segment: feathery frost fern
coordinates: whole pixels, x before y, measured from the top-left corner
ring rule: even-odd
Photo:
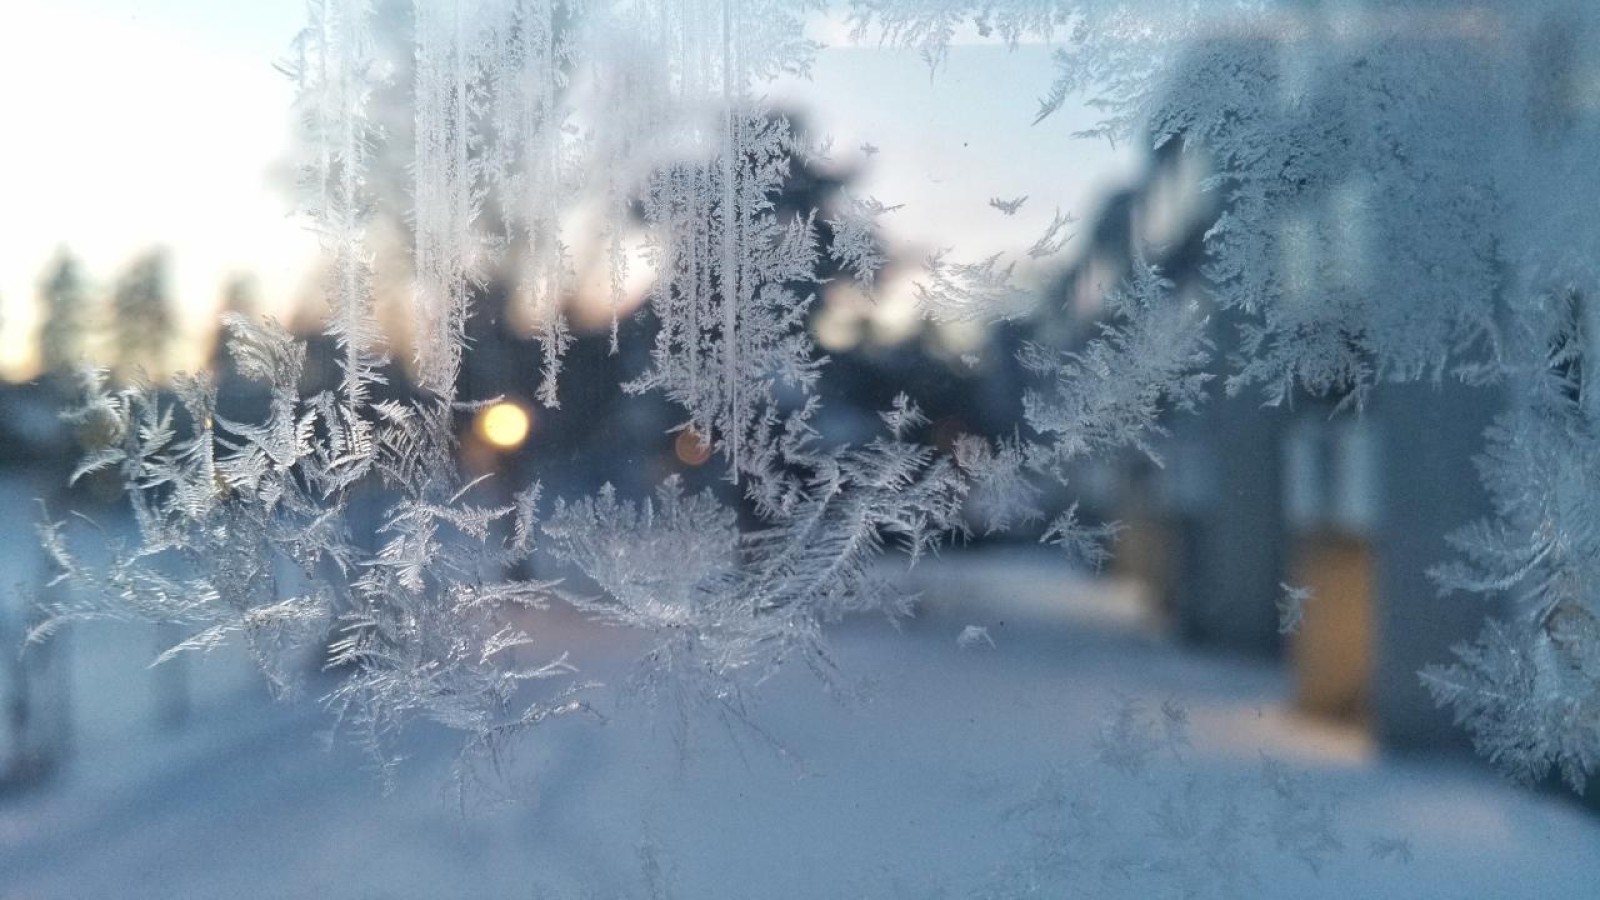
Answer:
[[[266,385],[272,401],[262,421],[227,420],[206,377],[178,378],[170,399],[145,385],[112,388],[91,372],[73,417],[89,450],[79,473],[115,468],[130,498],[140,537],[99,566],[82,563],[62,526],[46,526],[43,539],[74,591],[42,628],[90,616],[176,622],[192,632],[173,653],[245,640],[276,685],[291,686],[295,658],[335,629],[327,661],[345,672],[328,702],[377,749],[413,716],[448,724],[482,747],[548,718],[585,709],[575,661],[539,634],[540,610],[559,603],[653,638],[640,678],[736,710],[746,689],[794,658],[827,674],[824,625],[851,611],[905,612],[907,599],[876,580],[870,561],[891,545],[915,558],[961,532],[965,502],[993,529],[1042,518],[1041,487],[1085,455],[1151,450],[1166,410],[1194,407],[1210,377],[1283,403],[1302,390],[1360,402],[1383,382],[1454,377],[1526,387],[1493,433],[1483,468],[1497,511],[1458,537],[1464,560],[1438,570],[1445,588],[1516,597],[1517,613],[1427,678],[1440,700],[1456,708],[1488,754],[1529,778],[1555,764],[1577,784],[1600,754],[1600,639],[1594,478],[1592,315],[1600,237],[1594,160],[1600,118],[1537,99],[1556,85],[1544,55],[1502,52],[1595,25],[1593,12],[1557,1],[1485,5],[1475,16],[1407,19],[1384,4],[1218,4],[1189,0],[854,0],[847,6],[855,36],[918,49],[936,73],[958,33],[1056,41],[1057,78],[1040,88],[1040,128],[1071,96],[1086,95],[1103,119],[1089,134],[1202,154],[1223,213],[1205,236],[1207,291],[1184,296],[1141,259],[1086,347],[1025,349],[1027,430],[1006,438],[962,435],[947,453],[916,440],[923,420],[909,397],[886,412],[884,434],[860,446],[825,447],[811,429],[823,360],[805,325],[824,261],[870,290],[887,261],[874,232],[892,204],[855,197],[830,217],[780,212],[775,197],[795,166],[824,153],[762,100],[766,80],[807,71],[815,50],[805,24],[821,4],[783,0],[612,3],[587,0],[416,0],[413,24],[411,196],[415,398],[381,400],[386,341],[373,314],[374,158],[389,139],[371,105],[390,73],[375,50],[374,13],[367,0],[316,0],[283,68],[295,80],[304,141],[301,210],[321,240],[340,380],[328,393],[302,395],[303,348],[274,324],[229,320],[229,348],[241,373]],[[569,247],[598,237],[608,256],[611,297],[619,302],[632,265],[649,267],[648,310],[659,323],[649,369],[625,387],[670,398],[761,516],[742,531],[726,501],[663,483],[654,499],[600,494],[545,502],[535,485],[506,505],[480,505],[454,466],[453,414],[478,400],[455,395],[472,301],[488,268],[513,272],[543,348],[543,404],[561,401],[561,358],[571,339],[559,301],[576,287]],[[1032,301],[1015,266],[1060,252],[1071,218],[1058,214],[1034,246],[970,261],[947,249],[927,258],[915,295],[929,317],[984,322],[1018,317]],[[503,575],[535,548],[545,548],[600,587],[596,597]],[[343,516],[356,493],[376,483],[391,497],[374,551],[352,538]],[[1066,513],[1048,537],[1089,561],[1102,558],[1104,536]],[[1213,311],[1242,320],[1235,360],[1211,366]],[[569,234],[578,207],[601,213],[593,234]],[[1166,826],[1189,834],[1194,824],[1176,809]],[[1028,198],[989,201],[1009,216]]]
[[[418,0],[413,17],[411,200],[415,397],[385,391],[386,342],[374,315],[372,224],[378,154],[394,152],[372,104],[390,76],[377,51],[375,12],[362,0],[317,0],[283,70],[296,81],[305,152],[300,199],[327,257],[328,331],[340,355],[338,384],[324,394],[301,393],[306,348],[276,325],[230,317],[228,350],[238,371],[270,394],[265,419],[237,422],[218,414],[215,389],[205,377],[180,377],[170,400],[148,385],[111,389],[100,372],[85,375],[83,403],[71,413],[89,450],[79,473],[115,467],[133,505],[140,539],[95,566],[80,561],[65,526],[47,525],[43,537],[72,592],[60,596],[40,634],[76,619],[107,617],[177,623],[192,633],[165,656],[243,639],[281,690],[312,652],[341,675],[325,702],[383,760],[405,723],[420,717],[462,731],[469,749],[491,750],[533,724],[588,709],[577,659],[540,633],[541,612],[557,604],[647,637],[638,688],[743,717],[748,689],[794,659],[832,680],[824,626],[854,612],[908,615],[912,600],[874,569],[889,547],[915,560],[964,530],[963,503],[976,488],[991,526],[1038,519],[1039,485],[1079,454],[1143,443],[1164,400],[1192,403],[1205,350],[1195,315],[1177,308],[1154,273],[1142,273],[1114,325],[1079,355],[1039,360],[1033,425],[1054,442],[962,436],[951,453],[920,442],[926,418],[905,394],[883,413],[883,434],[859,446],[825,447],[810,427],[822,358],[806,325],[824,259],[869,290],[886,261],[875,223],[897,207],[849,196],[821,234],[818,213],[781,214],[774,200],[794,166],[822,153],[762,102],[759,84],[777,74],[804,72],[816,47],[804,37],[805,3],[612,4],[554,0]],[[668,479],[652,498],[625,499],[609,486],[593,496],[545,499],[535,484],[504,504],[483,504],[455,466],[454,414],[486,400],[456,396],[468,318],[488,266],[515,273],[544,352],[543,403],[560,402],[560,357],[570,340],[560,301],[574,286],[566,211],[598,203],[615,292],[640,255],[651,276],[647,307],[659,324],[648,370],[623,387],[672,399],[761,517],[742,530],[728,501]],[[1005,261],[931,263],[924,302],[939,315],[991,319],[1027,299]],[[537,550],[571,566],[598,594],[506,575]],[[1110,530],[1084,527],[1069,513],[1051,527],[1050,538],[1097,563]],[[359,495],[388,497],[373,549],[354,536],[344,514]],[[1149,379],[1127,386],[1119,380],[1156,341],[1172,341]],[[1055,252],[1068,219],[1059,215],[1035,254]]]

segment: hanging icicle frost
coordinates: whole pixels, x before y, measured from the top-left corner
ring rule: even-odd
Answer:
[[[307,144],[303,197],[306,218],[323,238],[341,379],[334,392],[302,395],[303,348],[279,328],[232,320],[229,352],[272,396],[264,422],[235,422],[218,415],[206,381],[185,380],[176,417],[153,389],[112,390],[92,376],[77,418],[99,435],[84,468],[119,467],[146,542],[103,569],[81,563],[60,527],[45,533],[65,577],[99,589],[60,603],[50,623],[105,616],[179,622],[196,631],[178,650],[203,649],[240,634],[274,673],[333,621],[328,660],[342,675],[327,699],[344,724],[381,756],[394,732],[419,716],[463,731],[469,747],[489,749],[545,719],[586,709],[575,659],[540,632],[541,611],[559,604],[648,636],[638,683],[744,718],[746,690],[792,660],[832,678],[824,626],[851,612],[906,615],[911,601],[873,566],[890,546],[914,560],[964,531],[963,504],[978,489],[991,527],[1039,517],[1041,489],[1076,454],[1141,444],[1164,404],[1193,402],[1207,350],[1197,318],[1153,271],[1143,273],[1100,337],[1078,355],[1030,355],[1040,382],[1029,412],[1042,439],[959,436],[950,452],[920,441],[929,425],[910,396],[897,397],[878,436],[856,446],[823,445],[811,427],[823,363],[806,325],[825,260],[867,287],[886,260],[873,243],[875,224],[892,206],[856,199],[827,223],[833,242],[823,247],[817,211],[783,211],[776,202],[788,179],[820,153],[784,115],[764,104],[759,86],[780,73],[805,73],[815,49],[804,30],[814,6],[774,0],[638,0],[630,2],[418,0],[410,26],[410,253],[416,396],[378,399],[385,345],[373,312],[370,167],[383,135],[369,105],[391,75],[376,61],[372,11],[360,0],[317,1],[287,69],[297,82]],[[660,393],[683,410],[679,425],[713,448],[761,521],[741,530],[728,499],[665,482],[652,499],[622,498],[612,489],[544,504],[537,484],[500,503],[484,503],[456,469],[454,411],[488,398],[457,396],[468,322],[488,271],[512,272],[542,345],[542,403],[559,401],[561,356],[571,340],[562,305],[576,284],[569,249],[580,241],[604,246],[614,309],[625,282],[628,234],[638,234],[648,275],[647,309],[657,326],[648,369],[625,388]],[[997,258],[976,265],[934,264],[922,288],[932,312],[982,321],[1011,315],[1010,261]],[[541,547],[600,587],[596,597],[507,574]],[[387,491],[375,550],[354,539],[342,518],[356,491],[374,483]],[[1086,559],[1098,559],[1103,530],[1083,526],[1069,511],[1048,535]],[[310,589],[286,600],[267,571],[286,566]],[[1165,354],[1155,372],[1142,367],[1152,346]],[[597,219],[568,217],[575,206],[601,210]]]

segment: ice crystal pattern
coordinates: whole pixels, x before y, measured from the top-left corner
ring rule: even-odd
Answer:
[[[73,526],[49,523],[42,536],[71,592],[57,594],[39,637],[74,619],[109,618],[176,623],[190,632],[167,656],[243,640],[279,690],[290,690],[308,652],[342,674],[326,699],[342,725],[385,761],[395,733],[417,718],[461,730],[469,748],[491,751],[536,723],[588,709],[578,661],[539,633],[540,612],[558,604],[650,638],[637,678],[639,690],[744,716],[746,691],[792,659],[832,679],[824,626],[851,612],[905,616],[911,602],[872,566],[892,546],[914,560],[963,530],[962,503],[976,486],[995,525],[1030,518],[1032,498],[1053,465],[1099,446],[1139,445],[1168,386],[1112,381],[1148,335],[1144,323],[1120,320],[1081,355],[1038,359],[1037,421],[1059,441],[1045,445],[968,436],[949,454],[919,440],[927,419],[905,394],[884,411],[881,435],[857,446],[822,446],[810,427],[821,357],[805,326],[823,260],[869,291],[885,261],[876,222],[897,208],[869,197],[848,197],[821,229],[819,213],[780,214],[773,200],[793,166],[823,152],[760,99],[764,79],[806,70],[815,47],[803,37],[806,4],[750,2],[595,4],[558,0],[418,1],[410,27],[409,146],[414,396],[383,391],[389,345],[375,318],[373,230],[378,155],[396,151],[374,105],[394,74],[378,50],[376,13],[362,0],[317,0],[282,69],[296,83],[303,152],[300,208],[324,246],[329,335],[340,354],[338,383],[323,393],[302,393],[306,348],[275,323],[229,318],[227,347],[237,371],[271,396],[264,419],[239,422],[222,414],[209,376],[180,376],[169,393],[86,372],[81,404],[70,413],[88,451],[77,474],[115,469],[134,509],[139,541],[85,556]],[[657,322],[649,369],[623,387],[670,398],[762,518],[741,531],[729,500],[667,480],[651,498],[625,498],[609,487],[590,497],[544,498],[535,483],[505,502],[456,473],[454,415],[494,398],[456,396],[468,318],[486,269],[512,270],[543,349],[543,403],[560,403],[561,356],[571,339],[558,302],[573,280],[565,213],[575,205],[599,206],[615,292],[632,264],[649,267],[648,312]],[[929,304],[973,318],[996,292],[1019,297],[1000,261],[933,268]],[[572,567],[599,595],[507,575],[537,549]],[[356,496],[376,486],[387,501],[374,550],[355,538],[344,514]],[[1165,377],[1197,362],[1191,316],[1179,311],[1148,317],[1177,347]],[[1052,538],[1096,560],[1102,535],[1065,516]],[[1173,306],[1146,278],[1122,314]],[[1170,390],[1181,403],[1193,393],[1187,381]]]
[[[1230,393],[1258,389],[1269,403],[1289,402],[1299,393],[1330,395],[1357,409],[1385,382],[1457,380],[1500,387],[1511,407],[1489,434],[1481,469],[1495,514],[1456,535],[1460,556],[1435,570],[1442,590],[1510,600],[1511,617],[1491,621],[1476,641],[1457,648],[1457,662],[1425,671],[1424,682],[1473,734],[1480,750],[1518,779],[1534,780],[1556,768],[1576,788],[1600,762],[1600,625],[1593,469],[1596,383],[1594,298],[1600,293],[1600,230],[1593,212],[1600,119],[1575,100],[1594,69],[1582,49],[1600,26],[1593,8],[1557,0],[1447,8],[1430,5],[1253,3],[985,0],[852,0],[855,34],[917,49],[936,71],[962,28],[1014,42],[1029,37],[1055,40],[1056,79],[1040,89],[1037,122],[1046,124],[1071,97],[1086,97],[1104,116],[1085,136],[1137,142],[1203,159],[1206,189],[1223,211],[1204,236],[1206,307],[1240,321],[1225,382]],[[989,260],[957,266],[936,259],[929,306],[957,314],[1004,301],[1007,271]],[[1153,370],[1133,364],[1132,382]]]
[[[1126,697],[1110,708],[1095,739],[1095,761],[1087,766],[1059,766],[1045,772],[1027,794],[1009,805],[1002,820],[1025,828],[1016,850],[970,895],[996,898],[1125,896],[1224,898],[1259,893],[1281,867],[1296,864],[1318,874],[1346,852],[1340,798],[1310,785],[1307,778],[1282,761],[1263,753],[1256,773],[1230,777],[1203,776],[1192,761],[1187,734],[1187,710],[1170,699],[1158,705]],[[1411,848],[1403,839],[1375,838],[1370,841],[1374,858],[1410,861]]]
[[[237,366],[272,393],[264,421],[228,421],[205,377],[179,378],[172,403],[141,385],[113,388],[92,372],[74,417],[89,449],[82,471],[116,468],[130,496],[142,539],[102,566],[83,563],[62,527],[44,529],[65,578],[99,590],[74,592],[44,627],[93,616],[178,622],[193,631],[179,651],[242,637],[274,678],[288,682],[283,659],[336,624],[331,660],[349,672],[330,702],[376,744],[414,715],[441,721],[483,744],[584,706],[573,661],[529,629],[556,602],[658,637],[642,679],[696,678],[708,702],[738,705],[742,690],[792,658],[826,671],[823,625],[850,611],[904,612],[906,600],[873,579],[869,562],[890,543],[916,558],[958,531],[969,494],[995,529],[1039,516],[1040,485],[1083,456],[1126,449],[1151,452],[1166,410],[1195,406],[1209,377],[1282,403],[1305,391],[1360,405],[1385,382],[1451,378],[1512,385],[1515,402],[1493,434],[1483,468],[1496,516],[1461,533],[1462,560],[1438,570],[1444,588],[1515,598],[1515,611],[1427,681],[1475,733],[1483,750],[1525,778],[1556,766],[1576,784],[1600,759],[1600,640],[1593,480],[1582,476],[1594,454],[1592,337],[1600,222],[1592,213],[1599,120],[1567,97],[1586,81],[1577,36],[1596,27],[1592,10],[1556,0],[1393,15],[1389,4],[1218,4],[1189,0],[853,0],[846,6],[856,38],[918,49],[936,76],[957,33],[1057,40],[1055,79],[1039,86],[1037,122],[1047,128],[1069,97],[1085,96],[1104,116],[1088,135],[1200,155],[1222,212],[1205,236],[1205,296],[1182,295],[1144,259],[1109,300],[1100,333],[1083,347],[1028,346],[1027,433],[1003,439],[966,435],[947,453],[921,443],[913,397],[886,411],[883,434],[862,446],[822,447],[811,429],[822,357],[804,327],[824,259],[870,290],[886,260],[872,233],[893,205],[861,196],[828,215],[780,213],[773,197],[794,165],[825,153],[762,101],[765,80],[807,71],[814,49],[804,24],[819,4],[772,0],[604,3],[585,0],[417,0],[412,26],[411,262],[419,397],[378,401],[385,343],[373,312],[373,163],[387,136],[371,106],[391,71],[375,51],[373,13],[366,0],[316,0],[283,68],[296,81],[303,136],[302,211],[324,244],[329,333],[341,352],[338,386],[314,397],[299,393],[303,349],[271,323],[229,322]],[[666,483],[652,499],[599,495],[547,503],[533,487],[506,505],[480,505],[453,469],[452,415],[466,403],[454,389],[477,281],[491,264],[514,271],[543,347],[542,403],[561,402],[561,356],[571,339],[557,300],[572,286],[570,209],[600,210],[614,298],[632,265],[650,269],[651,367],[626,387],[669,397],[760,514],[761,527],[740,531],[726,502]],[[1015,267],[1060,251],[1071,219],[1059,214],[1033,247],[974,259],[944,248],[927,257],[914,292],[926,316],[983,323],[1019,316],[1032,300]],[[536,546],[546,546],[604,589],[583,599],[497,574]],[[360,485],[375,479],[397,492],[375,553],[350,539],[341,514]],[[1070,511],[1049,528],[1052,540],[1093,561],[1104,546]],[[1242,322],[1227,363],[1211,365],[1214,314]],[[994,198],[999,213],[1016,213],[1024,198]],[[643,218],[642,241],[628,244],[633,216]]]

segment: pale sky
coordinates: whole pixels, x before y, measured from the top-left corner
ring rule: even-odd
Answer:
[[[235,272],[251,272],[260,280],[265,305],[275,308],[294,291],[314,242],[293,218],[283,192],[269,181],[271,169],[287,147],[291,88],[272,66],[301,25],[300,3],[186,3],[168,0],[8,0],[5,28],[0,30],[0,203],[0,363],[11,374],[28,364],[36,315],[35,285],[58,246],[67,245],[80,257],[95,284],[109,284],[129,260],[155,244],[169,248],[184,327],[191,333],[206,334],[223,283]]]
[[[1086,219],[1109,187],[1123,185],[1137,173],[1143,158],[1125,148],[1114,150],[1103,140],[1074,139],[1071,134],[1095,124],[1091,111],[1070,104],[1037,126],[1031,124],[1054,72],[1048,46],[1033,44],[1010,50],[994,42],[953,46],[946,64],[933,75],[915,51],[846,46],[822,50],[808,82],[788,81],[775,86],[770,96],[808,107],[811,127],[833,138],[833,158],[862,172],[850,189],[905,208],[881,219],[891,242],[912,250],[953,249],[953,258],[965,260],[1027,248],[1040,236],[1058,209]],[[1022,196],[1029,198],[1015,215],[1007,216],[987,205],[991,198],[1013,199]],[[860,148],[870,142],[879,152],[868,157]]]
[[[132,258],[155,244],[168,248],[187,334],[208,335],[223,284],[234,274],[249,272],[260,284],[264,311],[285,315],[303,287],[316,242],[293,216],[277,170],[288,146],[292,86],[271,64],[282,57],[304,18],[301,0],[197,3],[192,0],[9,0],[0,51],[0,277],[0,375],[27,372],[36,324],[35,284],[58,247],[66,244],[81,258],[94,284],[108,285]],[[981,43],[954,47],[946,66],[933,79],[916,53],[840,46],[822,51],[811,84],[775,84],[770,94],[810,107],[813,126],[835,137],[834,156],[842,165],[862,167],[856,190],[906,207],[883,220],[891,245],[914,256],[945,246],[961,261],[1031,245],[1059,206],[1085,219],[1106,186],[1129,179],[1138,159],[1068,135],[1089,123],[1084,110],[1067,109],[1038,127],[1029,123],[1051,76],[1048,47],[1026,45],[1014,52]],[[1030,196],[1014,218],[987,207],[989,197]],[[868,141],[882,151],[868,160],[858,148]],[[843,43],[838,29],[827,29],[829,43]]]

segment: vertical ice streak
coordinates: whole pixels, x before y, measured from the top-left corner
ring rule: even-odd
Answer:
[[[721,280],[723,307],[723,352],[724,384],[728,405],[724,439],[729,443],[729,476],[737,483],[741,466],[740,444],[742,425],[739,390],[738,355],[738,306],[740,301],[739,256],[740,250],[738,238],[740,224],[737,203],[738,165],[740,150],[737,116],[737,54],[732,6],[733,0],[722,0],[723,63],[722,68],[722,99],[725,117],[722,153],[722,253]]]
[[[541,161],[546,170],[542,203],[543,233],[537,236],[539,250],[536,276],[544,281],[538,300],[541,325],[541,342],[545,356],[545,366],[539,392],[540,401],[551,407],[558,407],[557,387],[561,358],[569,340],[562,310],[563,294],[560,233],[561,139],[556,105],[557,67],[555,37],[554,6],[549,0],[544,0],[538,6],[541,24],[537,57],[544,69],[539,79],[540,95],[541,131],[544,147]]]
[[[539,326],[539,341],[545,358],[538,394],[540,401],[549,407],[559,407],[557,391],[562,357],[571,340],[562,306],[566,286],[564,250],[560,223],[562,203],[566,194],[562,169],[562,116],[557,90],[562,79],[557,30],[557,4],[551,0],[538,0],[529,7],[523,25],[523,88],[526,92],[523,142],[527,148],[524,160],[527,191],[519,201],[527,205],[525,225],[533,256],[532,269],[527,275],[530,302]]]
[[[366,248],[367,168],[373,138],[367,107],[372,90],[379,82],[371,47],[371,11],[364,0],[320,0],[310,5],[310,23],[296,40],[294,60],[284,69],[297,83],[297,103],[315,154],[303,172],[306,212],[330,261],[327,284],[332,315],[326,330],[341,350],[341,402],[329,417],[330,443],[328,455],[351,480],[365,470],[371,443],[370,426],[363,414],[381,363],[380,334],[372,310],[371,265]]]
[[[475,224],[479,193],[471,156],[473,107],[471,94],[472,62],[468,52],[469,14],[458,0],[442,4],[418,4],[415,13],[416,45],[415,118],[416,144],[414,170],[416,353],[419,386],[440,399],[451,400],[465,340],[465,325],[469,301],[469,277],[476,250]]]
[[[499,194],[499,211],[504,215],[508,245],[526,248],[510,261],[517,278],[517,298],[534,321],[543,359],[538,398],[546,406],[559,407],[557,391],[563,356],[572,339],[561,305],[571,284],[562,232],[562,212],[576,194],[577,177],[566,171],[567,140],[564,131],[570,113],[562,96],[573,54],[570,18],[580,12],[564,0],[516,0],[506,4],[488,40],[491,50],[489,85],[493,124],[488,147],[490,175]]]

